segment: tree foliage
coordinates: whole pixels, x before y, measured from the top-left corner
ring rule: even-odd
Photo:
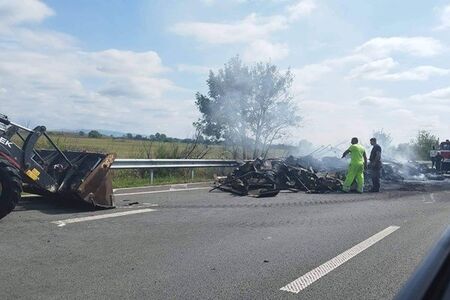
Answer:
[[[223,141],[237,149],[241,150],[243,158],[255,157],[264,154],[272,143],[286,135],[288,128],[297,125],[301,120],[298,114],[298,110],[290,94],[290,88],[294,77],[290,71],[282,72],[273,64],[260,62],[250,66],[245,65],[238,56],[231,59],[224,67],[216,72],[210,71],[207,83],[209,91],[207,95],[196,93],[196,104],[201,114],[201,118],[193,125],[207,138],[213,141]]]
[[[430,132],[425,130],[422,130],[417,133],[417,137],[416,138],[413,142],[414,149],[416,154],[418,158],[423,160],[427,160],[429,159],[430,151],[431,150],[433,146],[435,146],[439,145],[439,141],[438,137],[437,137]]]
[[[88,137],[91,138],[101,138],[102,136],[102,134],[96,130],[92,130],[88,133]]]

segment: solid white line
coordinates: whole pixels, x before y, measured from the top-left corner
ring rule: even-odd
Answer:
[[[137,210],[129,211],[114,213],[108,214],[104,214],[92,216],[82,217],[62,220],[50,222],[57,225],[59,226],[57,227],[62,227],[68,224],[83,222],[96,220],[110,218],[136,214],[145,213],[149,212],[156,211],[155,209],[141,209]]]
[[[384,238],[388,236],[400,228],[399,226],[390,226],[360,243],[349,249],[318,267],[314,269],[290,283],[280,289],[281,290],[297,294],[298,293],[319,279],[338,267],[357,255],[370,247]]]
[[[123,188],[119,188],[113,189],[114,192],[121,191],[131,190],[136,189],[148,189],[160,187],[169,187],[180,186],[195,185],[210,184],[213,182],[211,181],[207,182],[197,182],[189,183],[173,184],[159,185],[145,186],[139,187]]]
[[[123,193],[115,194],[115,196],[122,196],[141,195],[150,194],[165,193],[172,192],[189,191],[198,190],[211,189],[211,187],[201,187],[199,188],[195,188],[179,189],[175,189],[156,191],[141,192],[129,193]]]

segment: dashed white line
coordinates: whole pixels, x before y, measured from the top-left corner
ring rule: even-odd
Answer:
[[[187,191],[200,190],[211,189],[211,187],[198,187],[200,188],[195,188],[177,189],[173,189],[157,191],[138,192],[130,193],[123,193],[115,194],[115,196],[124,196],[141,195],[150,194],[165,193],[174,192]]]
[[[120,212],[108,214],[103,214],[91,216],[75,218],[72,218],[63,220],[53,221],[50,223],[55,224],[59,227],[62,227],[68,224],[97,220],[109,218],[119,217],[129,215],[138,214],[156,211],[155,209],[139,209],[137,210]]]
[[[297,294],[316,281],[341,265],[378,242],[391,234],[400,228],[399,226],[390,226],[360,243],[342,253],[302,276],[283,287],[280,290],[289,292]]]

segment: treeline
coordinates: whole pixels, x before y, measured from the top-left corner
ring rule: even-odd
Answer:
[[[92,130],[88,132],[80,131],[77,135],[81,137],[96,138],[104,138],[106,137],[116,139],[123,139],[144,141],[167,142],[191,143],[195,142],[201,144],[218,144],[206,139],[201,136],[196,137],[195,139],[191,138],[186,138],[182,139],[178,138],[170,137],[163,133],[157,133],[146,136],[145,135],[128,133],[120,137],[115,136],[111,135],[104,135],[96,130]]]
[[[134,134],[128,133],[121,136],[116,136],[103,134],[97,130],[92,130],[90,131],[69,132],[65,131],[50,131],[49,133],[53,135],[59,136],[63,136],[99,139],[106,138],[118,140],[127,140],[155,142],[180,143],[186,144],[211,145],[222,146],[226,146],[224,141],[213,141],[203,137],[202,135],[197,135],[193,138],[186,138],[182,139],[178,138],[170,137],[165,134],[161,133],[157,133],[147,136],[139,134]],[[272,149],[276,149],[282,151],[286,155],[290,154],[295,153],[298,146],[289,145],[280,143],[279,145],[278,143],[271,146]]]

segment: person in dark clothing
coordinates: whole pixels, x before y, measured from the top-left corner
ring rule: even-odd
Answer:
[[[380,190],[380,181],[382,164],[381,159],[381,154],[382,150],[381,148],[377,143],[377,142],[376,138],[372,138],[371,137],[370,142],[373,147],[369,158],[369,168],[371,173],[372,181],[373,186],[370,192],[379,192]]]
[[[442,164],[442,162],[444,158],[441,154],[441,152],[438,152],[435,158],[436,170],[436,172],[441,172]]]

